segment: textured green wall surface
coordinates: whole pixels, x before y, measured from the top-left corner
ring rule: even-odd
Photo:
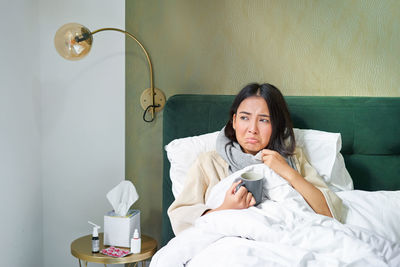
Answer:
[[[268,82],[277,86],[286,95],[379,96],[400,96],[400,1],[395,0],[375,1],[325,0],[281,1],[241,0],[126,0],[126,29],[137,37],[149,52],[153,65],[155,86],[163,90],[167,98],[175,94],[188,93],[205,94],[234,94],[248,82]],[[126,46],[126,178],[133,181],[141,198],[133,205],[141,211],[142,231],[159,239],[161,228],[162,160],[162,111],[153,123],[142,122],[142,111],[139,101],[141,92],[150,85],[148,66],[143,53],[133,40],[126,39]]]

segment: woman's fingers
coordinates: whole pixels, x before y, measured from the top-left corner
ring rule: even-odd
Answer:
[[[256,203],[256,201],[254,197],[252,196],[249,206],[254,206]]]
[[[254,199],[254,198],[251,192],[248,192],[246,198],[246,203],[248,207],[251,206],[252,206],[251,203],[252,199]]]
[[[276,151],[268,149],[264,149],[261,151],[261,155],[262,157],[265,156],[273,156],[280,157],[281,155]]]
[[[255,199],[251,192],[249,192],[245,187],[243,190],[239,190],[241,191],[240,198],[238,199],[239,203],[243,208],[247,208],[255,205],[256,203]]]
[[[243,181],[239,180],[233,183],[232,184],[229,190],[231,193],[231,194],[235,194],[236,192],[236,187]]]
[[[255,199],[251,192],[248,192],[247,196],[246,201],[248,207],[254,206],[256,203]]]
[[[287,180],[287,176],[291,173],[292,169],[288,164],[283,156],[281,156],[278,152],[271,150],[267,149],[263,149],[262,152],[262,159],[263,163],[270,167],[273,170],[278,174]]]
[[[236,196],[238,200],[246,199],[246,195],[248,191],[247,190],[244,186],[241,186],[237,192],[235,193],[235,197]]]

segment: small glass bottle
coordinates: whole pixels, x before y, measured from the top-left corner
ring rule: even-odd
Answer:
[[[101,227],[89,221],[88,223],[92,224],[93,225],[92,240],[92,253],[99,253],[99,241],[98,232],[98,228],[100,228]]]
[[[141,249],[141,237],[140,239],[138,229],[135,229],[134,232],[133,236],[131,240],[131,246],[130,250],[133,254],[137,254],[140,253]]]

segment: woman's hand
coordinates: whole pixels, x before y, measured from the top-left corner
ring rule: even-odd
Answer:
[[[256,202],[252,194],[243,186],[240,187],[236,193],[236,187],[242,182],[239,180],[231,185],[231,186],[228,190],[225,195],[225,198],[223,203],[219,208],[220,210],[227,209],[245,209],[251,206],[254,206]]]
[[[283,178],[289,181],[290,183],[291,178],[295,176],[296,176],[295,170],[289,166],[284,157],[283,157],[277,152],[273,150],[268,149],[264,149],[260,152],[262,152],[262,156],[261,156],[263,163],[270,167],[271,169]]]
[[[208,210],[202,215],[204,215],[210,212],[229,209],[245,209],[255,205],[256,202],[252,194],[243,186],[242,185],[236,193],[236,186],[240,184],[240,180],[231,185],[231,186],[227,191],[223,202],[220,207],[216,208],[217,209]]]

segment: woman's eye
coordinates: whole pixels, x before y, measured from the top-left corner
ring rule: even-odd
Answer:
[[[243,120],[248,120],[248,117],[246,116],[240,116],[240,119]]]
[[[270,122],[269,119],[260,119],[261,122],[269,123]]]

